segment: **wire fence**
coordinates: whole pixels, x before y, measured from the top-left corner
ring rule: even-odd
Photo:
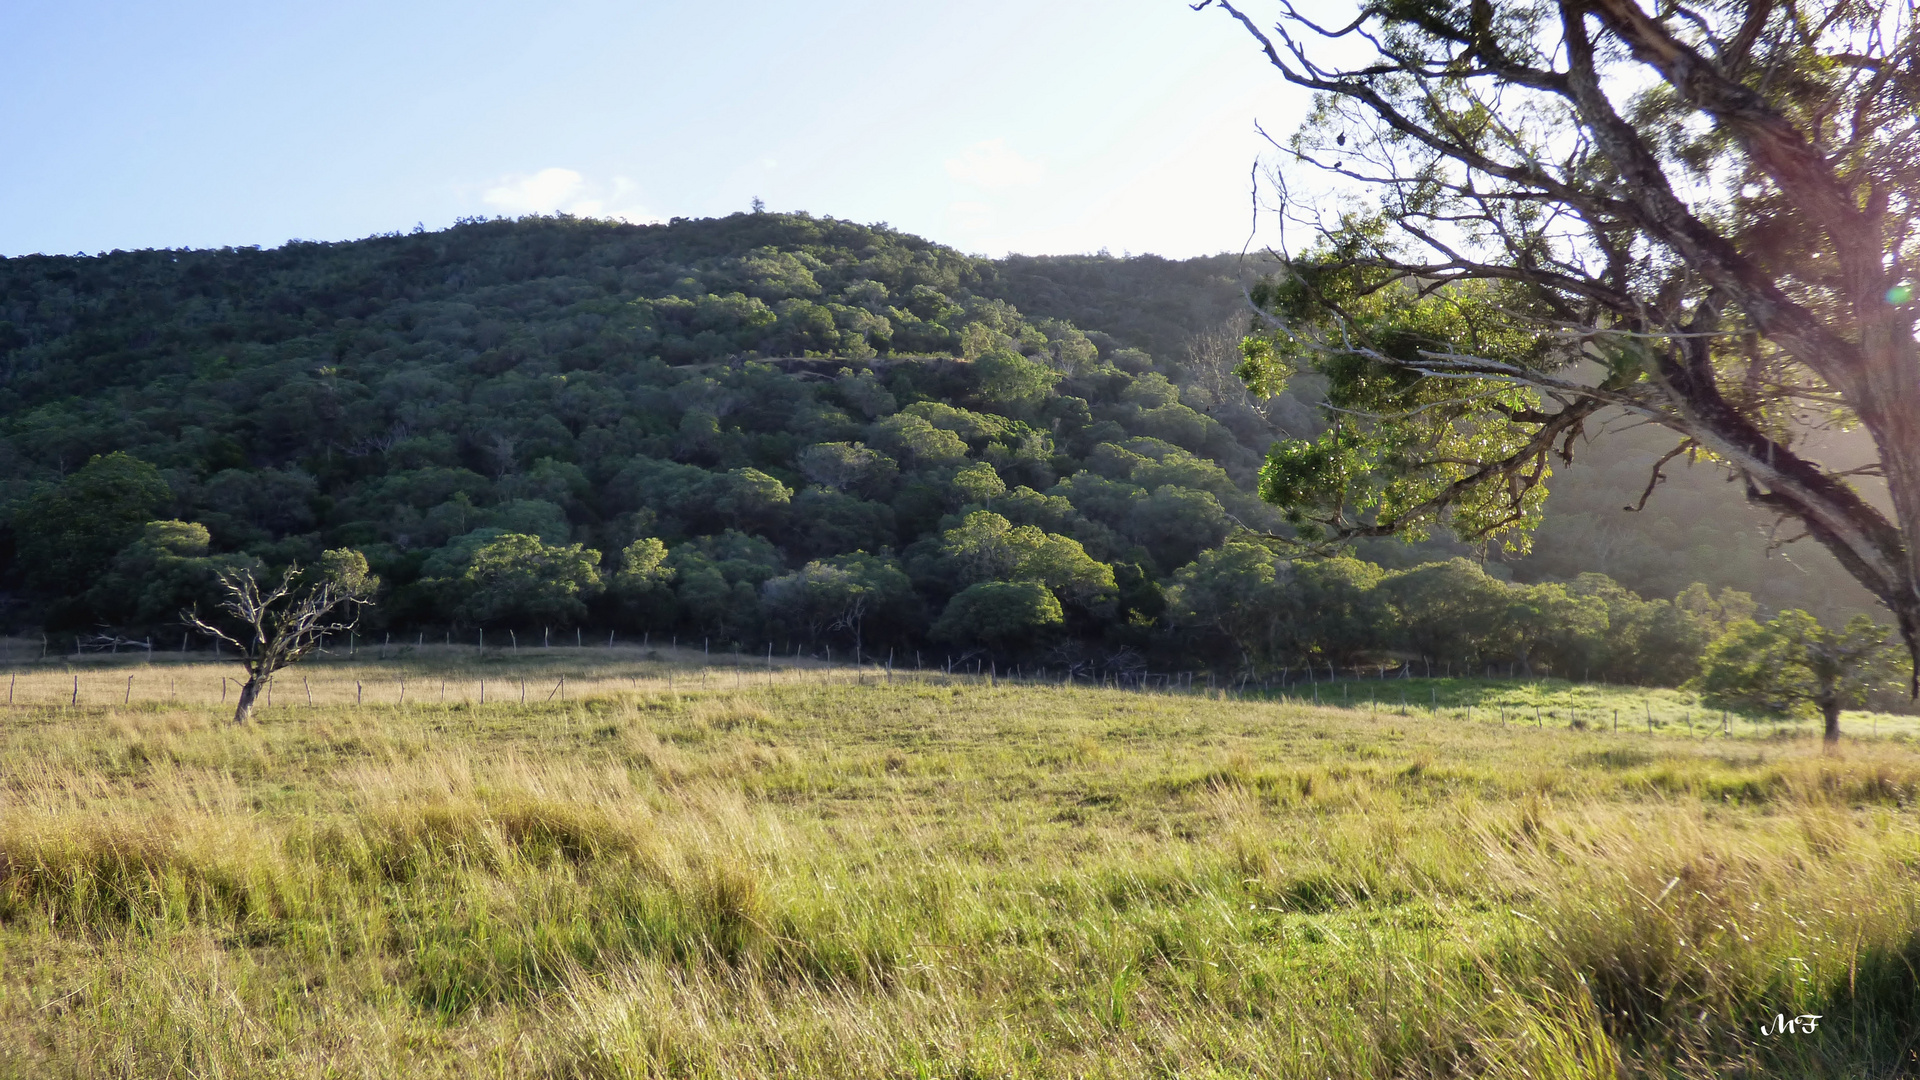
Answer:
[[[279,671],[255,704],[258,709],[540,706],[628,694],[682,694],[805,686],[1006,685],[1096,689],[1129,694],[1278,703],[1521,728],[1725,735],[1782,731],[1785,726],[1770,718],[1750,718],[1702,707],[1695,696],[1681,691],[1556,682],[1505,673],[1430,679],[1377,665],[1228,678],[1202,670],[1100,669],[1086,662],[1004,666],[989,656],[890,652],[885,657],[836,658],[784,655],[771,643],[758,655],[669,642],[664,647],[608,641],[520,646],[511,634],[505,646],[394,641],[384,636],[379,641],[334,643],[311,660]],[[246,673],[227,651],[224,664],[212,650],[108,650],[40,657],[37,641],[0,638],[0,692],[11,711],[53,707],[142,709],[234,707]],[[1867,734],[1920,734],[1920,723],[1909,717],[1857,712],[1853,722]]]

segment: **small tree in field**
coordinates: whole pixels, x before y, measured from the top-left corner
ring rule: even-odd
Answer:
[[[1824,720],[1824,742],[1834,744],[1840,737],[1839,717],[1842,708],[1861,706],[1875,685],[1896,679],[1888,628],[1874,624],[1866,615],[1857,616],[1840,630],[1830,630],[1805,611],[1788,610],[1764,624],[1747,621],[1736,623],[1710,648],[1697,684],[1707,704],[1719,707],[1751,707],[1788,715],[1812,706]]]
[[[223,572],[220,580],[227,597],[218,604],[220,613],[212,622],[191,611],[182,616],[190,626],[234,647],[248,673],[234,715],[234,723],[247,723],[255,702],[277,671],[303,659],[319,646],[325,635],[351,631],[357,624],[361,608],[370,604],[380,580],[370,573],[364,554],[348,549],[325,551],[318,566],[304,571],[294,565],[284,571],[276,585],[264,590],[252,571],[245,568]]]

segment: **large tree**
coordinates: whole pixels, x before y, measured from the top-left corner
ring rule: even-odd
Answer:
[[[1698,685],[1708,706],[1743,707],[1790,715],[1811,706],[1823,718],[1825,743],[1834,744],[1840,737],[1839,717],[1843,708],[1865,705],[1876,686],[1886,683],[1893,666],[1887,663],[1887,631],[1863,615],[1856,616],[1841,630],[1828,629],[1805,611],[1787,610],[1765,624],[1746,621],[1736,624],[1707,651]]]
[[[1247,542],[1232,542],[1206,552],[1174,574],[1174,586],[1167,595],[1168,621],[1176,627],[1202,628],[1219,633],[1239,651],[1243,671],[1251,672],[1274,659],[1287,622],[1293,614],[1283,565],[1265,545]]]
[[[571,625],[586,616],[586,600],[598,595],[604,587],[598,568],[600,553],[583,545],[553,545],[533,535],[506,533],[496,537],[475,551],[462,580],[467,590],[466,613],[477,623],[497,622]]]
[[[13,526],[18,539],[20,558],[30,585],[47,593],[75,595],[88,588],[123,548],[141,537],[144,526],[172,499],[171,489],[157,468],[125,452],[96,455],[56,485],[49,486],[24,500],[13,516]]]
[[[1671,430],[1674,453],[1709,458],[1741,481],[1749,499],[1801,527],[1893,611],[1910,650],[1920,639],[1920,352],[1914,337],[1915,193],[1920,192],[1920,76],[1912,2],[1729,0],[1648,6],[1629,0],[1373,0],[1336,22],[1311,20],[1282,0],[1275,18],[1223,0],[1206,0],[1239,21],[1284,80],[1314,92],[1316,104],[1273,174],[1285,217],[1315,234],[1284,275],[1255,296],[1271,320],[1242,369],[1256,387],[1272,391],[1303,370],[1327,376],[1330,425],[1320,436],[1276,446],[1263,477],[1264,494],[1290,508],[1304,538],[1315,542],[1443,527],[1524,547],[1552,469],[1606,415],[1623,415]],[[1805,437],[1814,428],[1863,428],[1878,453],[1874,465],[1846,470],[1820,461]],[[1302,194],[1314,168],[1348,190],[1372,192],[1330,216]]]

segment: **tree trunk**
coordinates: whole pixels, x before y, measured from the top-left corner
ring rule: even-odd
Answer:
[[[267,679],[254,673],[241,688],[233,722],[237,724],[244,724],[248,722],[256,700],[266,683]]]
[[[1824,731],[1823,738],[1824,744],[1830,747],[1838,743],[1840,736],[1840,721],[1841,705],[1837,695],[1822,700],[1818,703],[1824,719]]]

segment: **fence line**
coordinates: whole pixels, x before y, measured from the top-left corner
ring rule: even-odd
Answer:
[[[809,685],[949,684],[1047,686],[1358,709],[1510,725],[1513,703],[1439,702],[1439,687],[1429,680],[1427,700],[1421,703],[1404,676],[1346,679],[1305,678],[1305,670],[1257,680],[1248,672],[1231,679],[1198,669],[1155,671],[1144,667],[1104,669],[1089,664],[1002,668],[988,657],[944,657],[932,666],[916,653],[912,670],[895,667],[896,654],[862,665],[828,664],[777,654],[771,641],[759,654],[727,653],[709,663],[685,663],[710,656],[711,642],[689,649],[585,645],[581,641],[543,654],[595,660],[581,669],[544,673],[555,681],[535,703],[572,702],[629,691],[674,694]],[[7,704],[11,709],[182,706],[216,707],[228,704],[235,679],[209,654],[156,653],[75,666],[68,657],[32,661],[7,673]],[[526,704],[525,682],[505,696],[496,687],[521,677],[516,673],[396,671],[385,675],[355,659],[358,643],[350,643],[344,655],[337,652],[278,673],[281,696],[263,695],[260,708],[277,712],[344,705],[403,708]],[[1576,697],[1547,704],[1532,700],[1535,724],[1619,731],[1618,696],[1609,696],[1606,714],[1598,701],[1581,701]],[[1734,731],[1732,714],[1692,716],[1697,706],[1656,721],[1649,696],[1641,695],[1640,708],[1649,735],[1662,728],[1727,735]],[[422,650],[395,659],[496,661],[513,656],[513,647],[483,650],[465,646],[427,646]],[[425,695],[416,688],[423,677],[438,690]],[[633,664],[666,664],[651,671],[631,671]],[[387,653],[386,641],[367,649]]]

